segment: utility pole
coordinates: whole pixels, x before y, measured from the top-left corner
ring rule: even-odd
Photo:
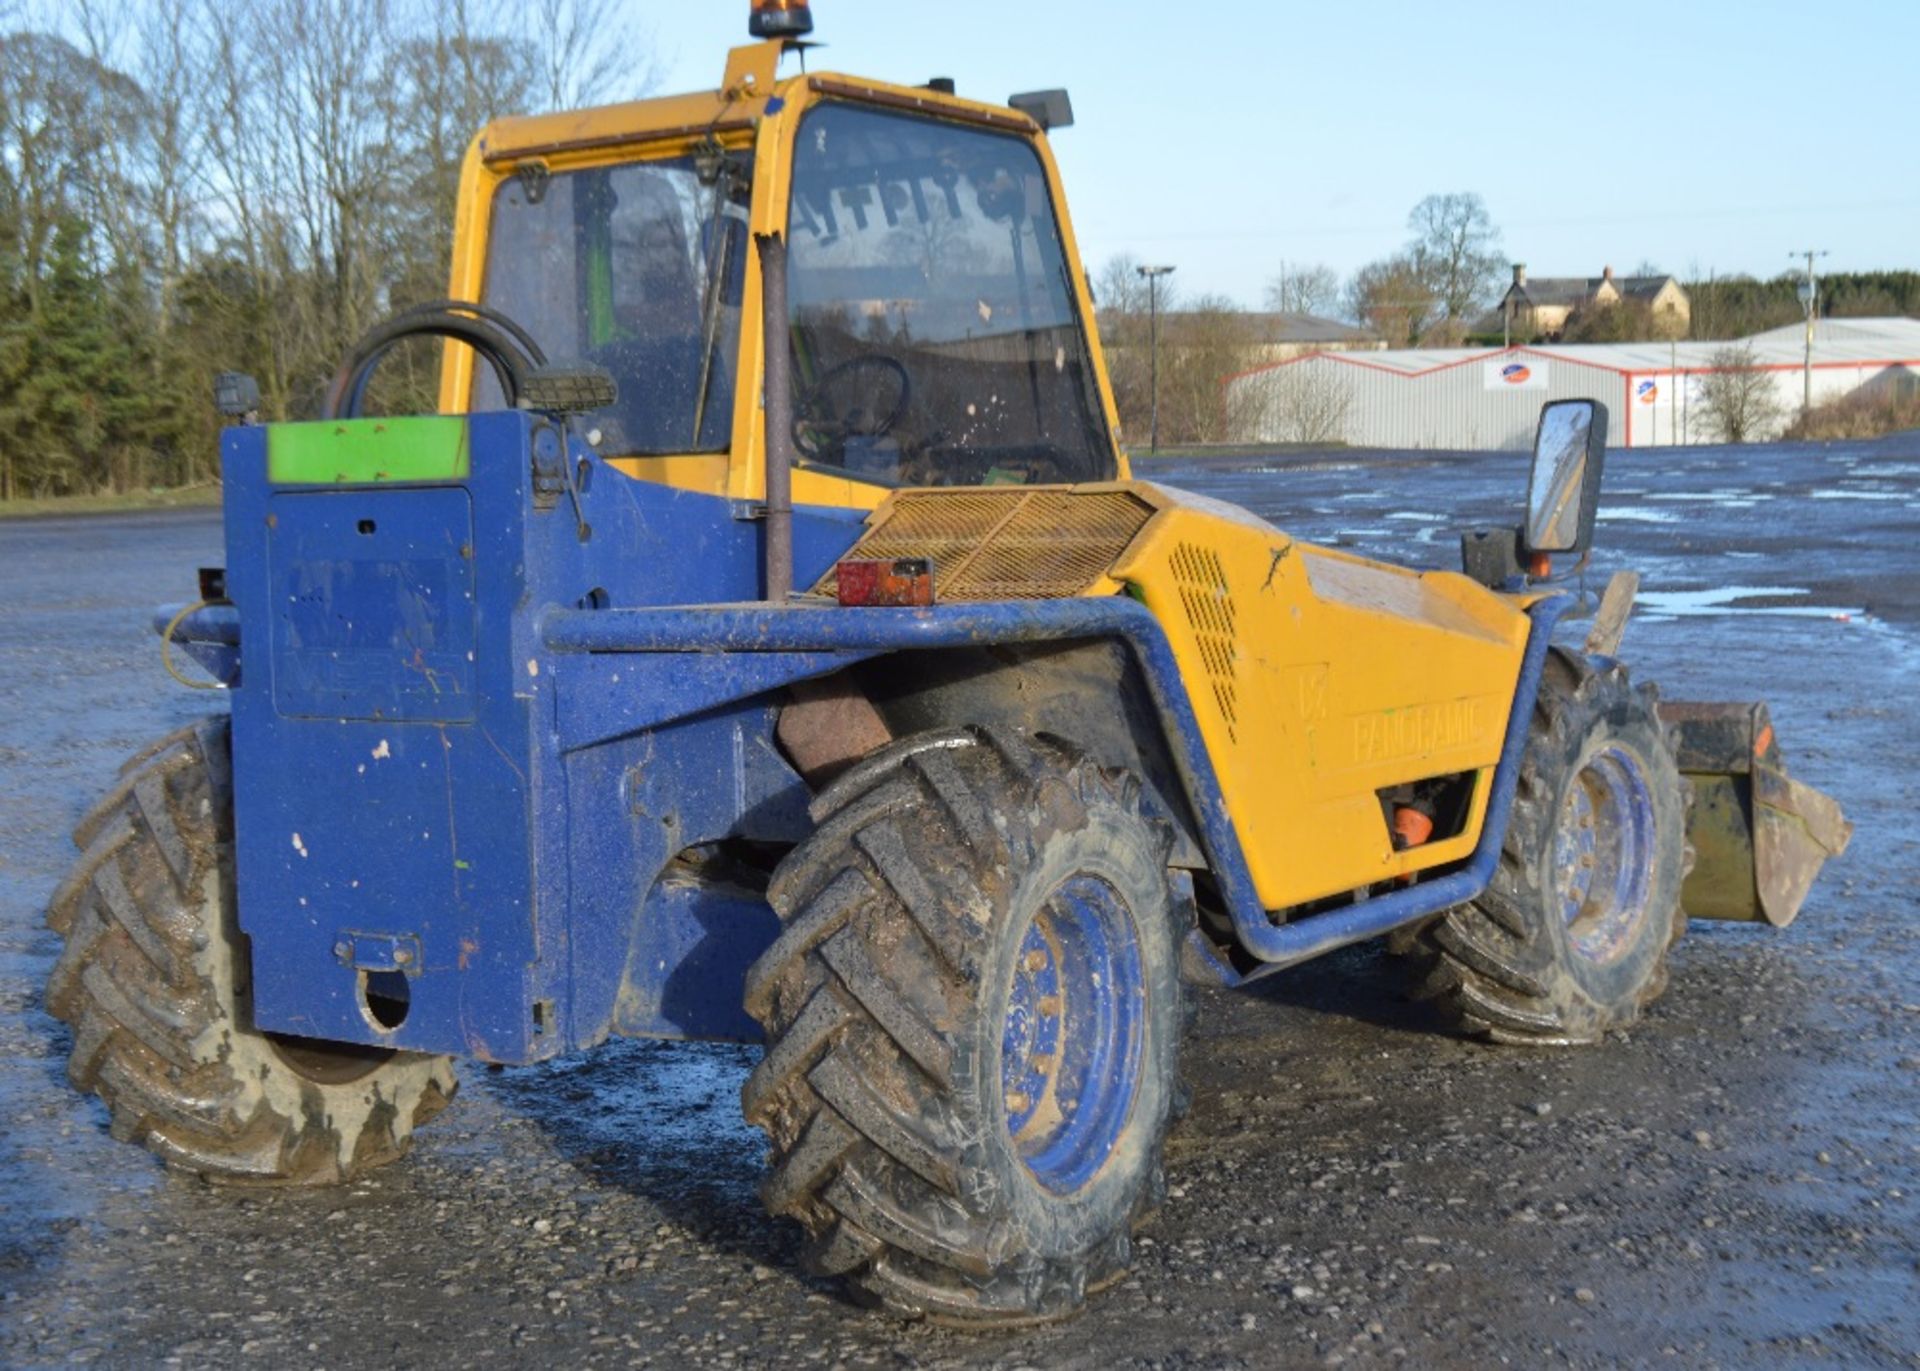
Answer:
[[[1803,371],[1803,418],[1811,409],[1812,358],[1815,322],[1818,300],[1818,290],[1814,267],[1816,258],[1830,255],[1826,250],[1809,249],[1792,251],[1789,256],[1795,258],[1805,257],[1805,278],[1795,291],[1805,310],[1805,359]]]
[[[1151,397],[1150,452],[1157,455],[1158,441],[1157,279],[1173,272],[1175,268],[1170,265],[1142,265],[1137,268],[1138,274],[1148,280],[1150,299],[1150,385]]]

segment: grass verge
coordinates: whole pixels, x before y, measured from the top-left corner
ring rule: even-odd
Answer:
[[[135,491],[119,494],[82,495],[0,501],[0,519],[100,514],[176,508],[217,508],[221,502],[221,487],[216,483],[175,489]]]

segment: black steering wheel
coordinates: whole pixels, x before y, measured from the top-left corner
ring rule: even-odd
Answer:
[[[906,368],[893,358],[877,353],[862,353],[826,370],[795,403],[792,429],[795,446],[803,456],[815,460],[842,447],[849,438],[857,436],[877,438],[891,431],[904,418],[911,396],[911,382]],[[832,404],[831,390],[847,378],[864,371],[890,373],[898,388],[898,396],[887,413],[875,414],[857,405],[849,406],[842,418],[839,406]]]

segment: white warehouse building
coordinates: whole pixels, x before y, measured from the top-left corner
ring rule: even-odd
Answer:
[[[1522,346],[1500,349],[1425,349],[1309,354],[1228,377],[1224,397],[1232,440],[1250,442],[1344,442],[1357,447],[1523,450],[1531,445],[1540,406],[1553,399],[1594,398],[1608,405],[1611,446],[1657,446],[1718,441],[1700,412],[1700,389],[1726,342],[1644,343]],[[1920,320],[1902,318],[1820,320],[1816,323],[1811,368],[1812,401],[1817,406],[1865,387],[1920,388]],[[1742,340],[1753,349],[1754,367],[1776,387],[1780,419],[1771,438],[1800,411],[1806,377],[1805,325],[1790,325]]]

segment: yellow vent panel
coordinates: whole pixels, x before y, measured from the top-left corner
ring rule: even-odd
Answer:
[[[1076,491],[1066,486],[909,492],[894,496],[846,558],[853,559],[929,558],[933,563],[936,599],[945,602],[1054,599],[1078,596],[1096,586],[1154,512],[1150,504],[1123,490]],[[815,594],[835,595],[837,578],[830,572],[815,588]]]
[[[1237,741],[1237,677],[1238,651],[1235,607],[1219,557],[1214,550],[1185,542],[1176,543],[1168,563],[1230,741]]]

